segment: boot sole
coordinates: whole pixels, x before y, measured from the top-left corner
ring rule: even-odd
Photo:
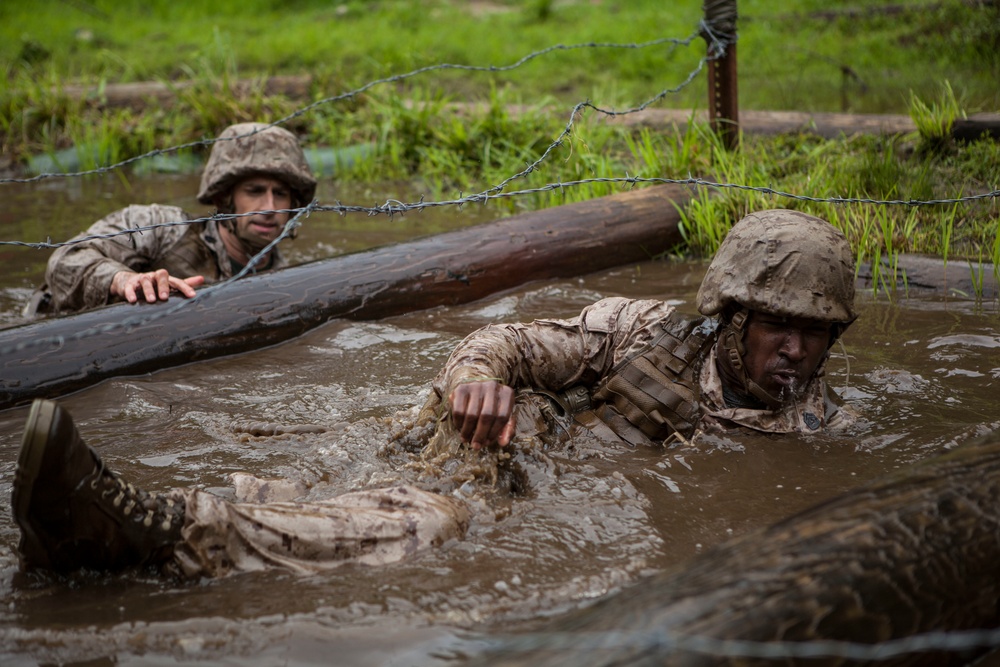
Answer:
[[[17,465],[12,501],[14,516],[22,530],[31,533],[32,537],[38,539],[30,528],[27,519],[33,492],[33,488],[39,473],[58,406],[55,402],[36,398],[32,405],[26,423]]]

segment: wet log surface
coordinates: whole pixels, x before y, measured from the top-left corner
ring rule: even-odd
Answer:
[[[956,119],[952,127],[952,135],[955,139],[969,141],[985,138],[1000,139],[1000,113],[982,113],[973,115],[967,118]]]
[[[690,666],[765,664],[800,665],[970,665],[974,657],[988,649],[917,651],[876,659],[838,657],[781,659],[782,651],[809,648],[808,642],[826,640],[874,644],[930,632],[990,629],[1000,625],[1000,580],[994,575],[1000,552],[1000,434],[995,433],[942,456],[921,463],[823,503],[767,528],[717,546],[678,570],[654,575],[589,607],[564,616],[532,634],[496,642],[474,665],[574,665],[679,665]],[[716,640],[794,643],[783,646],[723,644]],[[772,657],[770,661],[737,657],[754,649]]]
[[[41,321],[0,331],[0,410],[23,404],[37,397],[57,397],[112,377],[142,374],[187,363],[263,348],[292,338],[335,318],[375,319],[435,306],[465,303],[535,280],[574,276],[647,259],[680,244],[678,206],[683,207],[692,194],[684,187],[664,185],[534,212],[475,227],[257,275],[201,291],[194,300],[132,306],[123,303],[73,315]]]
[[[989,263],[971,262],[964,259],[952,259],[946,262],[936,257],[916,255],[899,255],[896,266],[891,266],[888,261],[883,261],[877,272],[873,272],[870,263],[859,266],[857,286],[860,290],[876,287],[880,290],[889,290],[902,295],[934,292],[942,295],[982,300],[987,303],[994,301],[1000,296],[1000,287],[997,283],[993,265]]]

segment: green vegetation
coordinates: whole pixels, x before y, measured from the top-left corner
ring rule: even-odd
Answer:
[[[0,59],[7,68],[0,85],[0,145],[15,174],[40,153],[56,160],[72,153],[80,169],[116,162],[149,151],[209,138],[234,121],[286,119],[308,146],[355,147],[352,159],[332,166],[338,179],[369,182],[407,181],[436,199],[485,190],[532,165],[561,136],[545,161],[504,190],[535,189],[582,179],[701,179],[740,187],[706,188],[684,215],[685,252],[710,254],[733,221],[752,208],[795,207],[827,217],[845,228],[861,259],[886,260],[891,268],[900,252],[928,252],[973,263],[1000,260],[997,199],[919,206],[813,202],[809,199],[942,200],[992,192],[1000,180],[1000,151],[992,140],[956,144],[950,126],[965,114],[1000,109],[1000,3],[918,2],[859,1],[849,6],[811,0],[782,3],[740,0],[739,49],[741,109],[909,113],[918,131],[911,136],[858,136],[829,141],[807,133],[771,137],[743,135],[739,151],[725,151],[707,127],[692,122],[679,129],[637,129],[611,123],[592,109],[582,109],[563,137],[574,104],[588,99],[601,109],[629,109],[684,81],[705,55],[705,41],[634,48],[559,49],[505,72],[441,69],[367,87],[374,80],[441,63],[507,66],[539,48],[592,42],[628,44],[694,35],[701,17],[701,2],[666,3],[661,0],[543,1],[351,0],[335,4],[318,0],[115,3],[108,0],[0,4]],[[163,81],[175,90],[173,103],[110,109],[100,103],[108,85],[136,81]],[[629,184],[601,182],[545,190],[496,202],[512,212],[609,194]],[[705,72],[656,106],[696,110],[706,107]],[[266,76],[309,74],[307,99],[266,94]],[[71,85],[90,86],[91,96],[72,95]]]
[[[657,0],[566,0],[559,2],[532,0],[346,0],[337,3],[324,0],[218,0],[208,3],[179,0],[147,0],[138,4],[107,0],[38,0],[0,3],[0,62],[8,63],[8,78],[26,74],[34,82],[47,75],[65,82],[181,81],[204,76],[218,78],[311,73],[324,82],[326,91],[352,89],[378,78],[441,62],[506,66],[528,53],[551,45],[596,42],[634,43],[666,37],[685,38],[697,31],[703,4],[696,0],[668,3]],[[998,108],[1000,55],[997,3],[864,0],[849,3],[803,0],[775,4],[764,0],[739,0],[741,103],[747,108],[903,113],[911,90],[926,99],[945,78],[961,89],[975,110]],[[589,97],[604,102],[642,100],[682,79],[705,52],[700,38],[693,49],[671,49],[670,45],[627,51],[589,50],[554,53],[510,73],[434,76],[433,86],[455,95],[480,95],[489,80],[515,85],[525,100],[551,95],[566,103]],[[704,81],[696,89],[666,102],[677,109],[704,105]]]

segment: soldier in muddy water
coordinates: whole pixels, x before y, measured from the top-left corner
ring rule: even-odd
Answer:
[[[745,428],[768,433],[810,432],[843,425],[852,420],[822,378],[829,350],[855,318],[853,254],[843,233],[821,219],[791,210],[768,210],[750,214],[733,227],[710,266],[698,292],[697,308],[706,317],[689,322],[663,301],[608,298],[588,307],[573,320],[542,320],[529,324],[497,324],[476,332],[462,342],[434,383],[435,399],[448,402],[454,425],[473,448],[508,443],[516,431],[550,431],[553,416],[561,416],[603,438],[639,445],[689,438],[696,432]]]
[[[414,431],[429,435],[425,447],[486,457],[516,449],[521,441],[584,437],[638,446],[665,446],[706,433],[744,429],[777,434],[841,428],[853,419],[825,384],[823,373],[830,349],[855,318],[853,255],[844,235],[826,221],[793,210],[769,210],[749,214],[733,227],[707,271],[696,300],[703,318],[688,322],[664,301],[610,298],[597,302],[572,319],[491,325],[468,336],[449,357],[416,421]],[[13,514],[21,532],[19,551],[22,569],[69,572],[83,567],[110,570],[147,565],[184,577],[215,576],[276,566],[299,572],[324,571],[346,562],[387,563],[464,535],[471,515],[460,495],[448,496],[409,485],[363,490],[321,502],[235,503],[203,490],[185,489],[149,495],[112,473],[79,435],[69,414],[54,401],[36,400],[27,419],[12,495]]]
[[[172,292],[192,298],[196,287],[232,277],[281,234],[292,214],[287,211],[307,205],[313,198],[317,184],[296,137],[284,128],[258,123],[243,123],[229,126],[215,142],[201,179],[198,202],[215,207],[217,213],[234,217],[188,223],[196,218],[179,207],[154,204],[129,206],[107,216],[54,252],[49,260],[44,284],[34,292],[23,310],[26,316],[75,312],[119,301],[166,301]],[[254,261],[253,271],[281,268],[285,263],[276,247]],[[142,229],[142,233],[121,233],[130,229]]]

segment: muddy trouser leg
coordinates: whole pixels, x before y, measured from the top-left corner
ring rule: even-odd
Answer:
[[[185,489],[186,514],[181,543],[175,548],[174,563],[187,576],[223,576],[230,573],[276,567],[302,573],[313,573],[331,569],[348,562],[369,565],[384,564],[400,560],[427,548],[464,535],[469,521],[468,511],[460,501],[409,486],[353,492],[326,501],[255,504],[233,503],[203,491]]]

